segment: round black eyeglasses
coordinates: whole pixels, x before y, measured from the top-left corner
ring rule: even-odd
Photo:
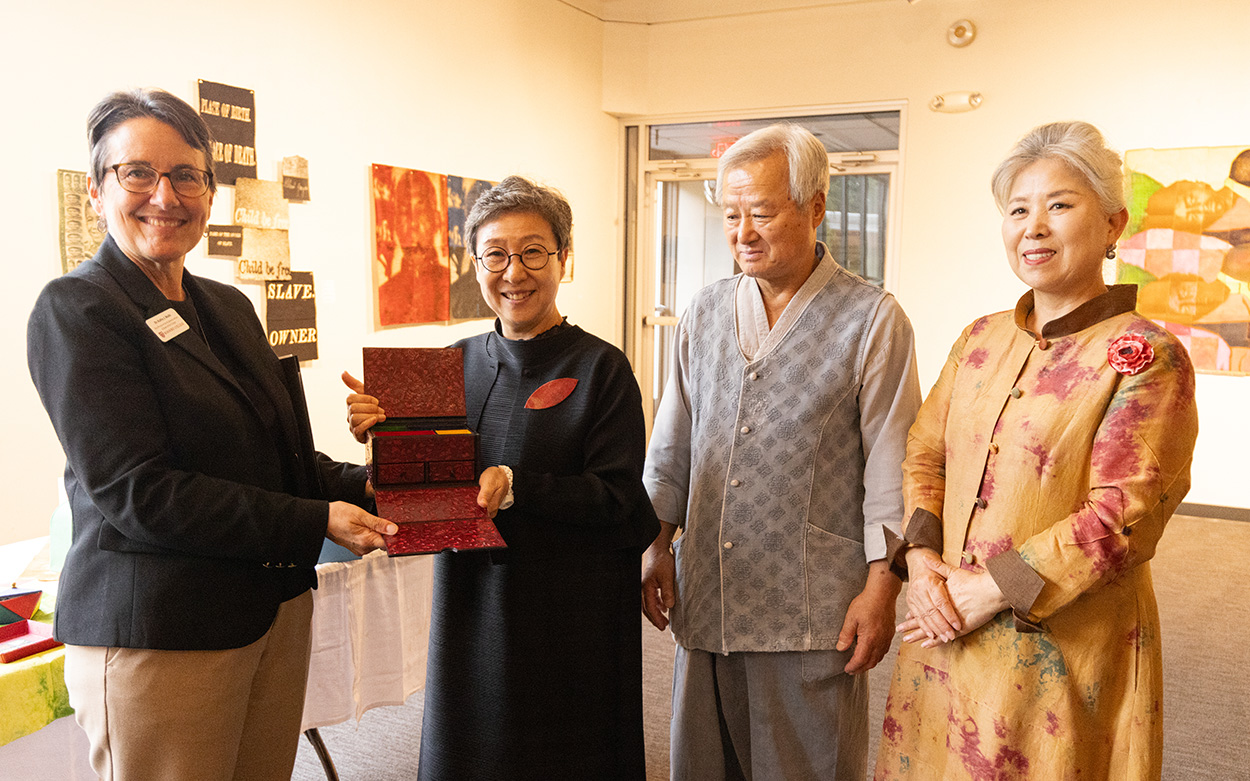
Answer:
[[[506,249],[495,246],[489,247],[480,255],[475,257],[489,271],[495,273],[504,271],[510,264],[513,257],[518,257],[527,269],[537,271],[546,267],[551,256],[557,254],[557,251],[548,251],[544,246],[537,244],[525,246],[520,253],[508,253]]]

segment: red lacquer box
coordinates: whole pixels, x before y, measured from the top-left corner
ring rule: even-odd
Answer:
[[[9,663],[45,650],[63,645],[52,637],[52,627],[43,623],[24,619],[0,627],[0,662]]]
[[[452,348],[363,348],[365,393],[377,397],[388,419],[371,430],[368,445],[367,462],[380,516],[399,525],[399,532],[386,538],[388,554],[394,556],[507,547],[492,521],[478,503],[478,438],[466,425],[462,351]]]

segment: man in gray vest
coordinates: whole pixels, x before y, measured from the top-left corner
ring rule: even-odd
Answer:
[[[720,160],[716,191],[730,248],[743,273],[709,285],[697,294],[676,329],[674,367],[655,421],[643,479],[664,528],[643,557],[643,612],[661,631],[670,621],[678,644],[672,693],[671,772],[673,780],[747,779],[751,781],[863,779],[867,769],[867,672],[881,660],[891,645],[900,580],[887,567],[884,526],[897,532],[902,517],[901,468],[907,433],[920,403],[911,324],[893,297],[840,267],[816,234],[825,214],[829,170],[826,149],[811,133],[786,123],[756,131],[736,142]]]

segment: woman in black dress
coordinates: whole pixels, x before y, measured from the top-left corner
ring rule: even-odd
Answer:
[[[570,248],[572,210],[560,194],[518,177],[508,177],[478,200],[467,218],[466,231],[483,297],[498,317],[493,331],[461,341],[469,423],[480,434],[483,463],[478,503],[491,512],[508,548],[497,552],[439,553],[435,565],[434,601],[419,771],[420,779],[644,779],[640,643],[637,588],[640,551],[657,532],[657,522],[641,483],[645,438],[640,392],[627,359],[618,349],[566,321],[556,309],[556,297]],[[362,441],[369,427],[385,419],[384,410],[352,379],[348,402],[353,433]]]

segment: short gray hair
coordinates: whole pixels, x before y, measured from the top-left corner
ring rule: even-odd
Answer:
[[[556,251],[562,251],[571,247],[572,211],[566,199],[556,190],[539,185],[522,177],[513,175],[507,177],[477,198],[466,219],[465,228],[466,247],[475,258],[477,254],[476,240],[479,229],[484,225],[510,213],[533,213],[545,219],[550,226],[557,244]]]
[[[98,187],[106,172],[104,162],[109,134],[121,124],[131,119],[146,117],[157,119],[177,131],[188,145],[204,154],[205,169],[209,174],[209,189],[215,193],[216,186],[213,164],[211,132],[200,115],[185,101],[164,90],[152,88],[140,88],[132,90],[115,92],[107,96],[91,110],[87,120],[90,172]]]
[[[823,144],[808,130],[792,123],[778,123],[755,131],[738,140],[719,159],[715,195],[718,205],[722,202],[724,182],[727,173],[751,163],[766,159],[780,151],[787,159],[789,174],[789,195],[798,206],[805,206],[818,194],[828,194],[829,170],[828,154]]]
[[[1063,162],[1083,177],[1099,199],[1103,212],[1108,215],[1117,213],[1126,208],[1125,185],[1121,159],[1118,153],[1108,147],[1102,134],[1095,126],[1080,120],[1046,124],[1035,128],[1019,140],[1006,159],[1001,162],[993,173],[991,184],[993,195],[1000,211],[1005,211],[1015,179],[1025,168],[1040,160],[1051,159]]]

